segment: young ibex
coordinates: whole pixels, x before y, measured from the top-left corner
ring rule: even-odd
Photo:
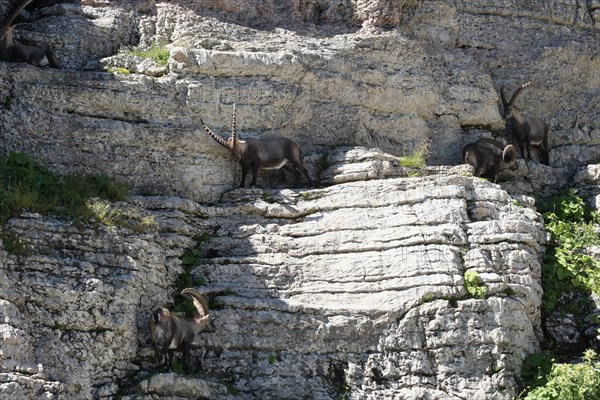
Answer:
[[[15,4],[0,26],[0,60],[14,62],[26,62],[36,66],[44,66],[49,65],[55,68],[60,68],[60,63],[48,45],[41,47],[36,47],[13,43],[12,23],[22,10],[26,6],[34,0],[22,0]]]
[[[501,143],[492,139],[480,139],[479,141],[467,145],[462,148],[461,155],[461,162],[469,164],[474,167],[475,176],[479,177],[483,177],[495,183],[499,172],[506,169],[514,170],[518,169],[518,164],[516,164],[516,148],[512,145],[508,145],[504,147]],[[487,146],[486,143],[492,144],[502,150],[502,154],[499,154]]]
[[[301,173],[308,179],[310,185],[312,185],[312,181],[308,173],[301,160],[301,151],[299,146],[290,139],[282,137],[262,139],[254,139],[238,140],[236,129],[236,113],[234,104],[233,111],[232,132],[231,137],[225,140],[211,131],[205,123],[201,120],[202,125],[207,133],[216,141],[223,146],[230,150],[239,161],[242,168],[242,176],[240,188],[244,188],[247,174],[251,169],[253,178],[250,184],[251,187],[256,185],[256,180],[258,169],[278,169],[282,168],[280,173],[283,181],[284,177],[283,169],[295,175],[295,187],[299,185]]]
[[[203,295],[190,288],[186,288],[180,293],[183,295],[188,295],[193,302],[197,310],[196,314],[192,319],[178,317],[164,307],[160,307],[154,311],[148,321],[148,325],[150,330],[152,343],[155,350],[157,365],[160,369],[161,363],[167,371],[170,369],[173,357],[173,351],[183,351],[185,370],[190,371],[190,359],[191,345],[194,339],[195,335],[201,332],[215,332],[214,322],[209,314],[208,304]]]
[[[518,96],[525,87],[529,86],[532,82],[527,82],[519,87],[515,92],[509,101],[507,101],[503,86],[501,86],[501,98],[504,109],[504,113],[503,118],[509,122],[512,126],[512,131],[515,138],[519,144],[523,158],[527,161],[531,160],[531,145],[539,146],[540,154],[540,161],[542,164],[549,165],[549,154],[550,150],[549,143],[549,125],[541,119],[524,115],[514,104]],[[525,148],[527,151],[527,158],[525,158]]]

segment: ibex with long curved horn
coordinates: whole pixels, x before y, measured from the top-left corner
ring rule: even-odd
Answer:
[[[469,144],[463,147],[461,151],[461,162],[472,165],[475,171],[475,176],[483,177],[495,183],[499,172],[506,169],[514,170],[518,169],[518,164],[516,164],[516,148],[512,145],[503,146],[500,142],[492,139],[482,139],[474,143]],[[499,148],[503,152],[499,154],[484,144],[489,143]]]
[[[183,352],[185,369],[190,371],[190,359],[191,345],[194,339],[195,335],[201,332],[215,332],[214,322],[209,314],[208,304],[204,296],[199,293],[195,290],[190,288],[186,288],[180,294],[189,296],[197,310],[196,315],[192,318],[181,318],[175,315],[163,306],[154,311],[148,321],[148,325],[151,333],[151,340],[155,351],[157,364],[158,368],[162,363],[165,369],[169,370],[172,364],[173,354],[175,350]]]
[[[249,186],[256,186],[256,180],[258,169],[280,169],[282,180],[284,177],[283,169],[295,175],[295,186],[299,185],[300,178],[302,173],[306,177],[312,186],[312,181],[308,173],[301,160],[301,151],[299,146],[293,141],[287,138],[282,137],[262,139],[254,139],[238,140],[236,129],[236,113],[234,104],[233,111],[232,132],[231,137],[226,140],[212,132],[205,123],[201,120],[202,125],[207,133],[216,141],[224,147],[231,151],[241,164],[242,170],[242,176],[240,188],[245,187],[245,181],[248,173],[251,169],[253,178]]]
[[[0,60],[14,62],[26,62],[36,66],[44,66],[49,65],[55,68],[60,68],[60,63],[48,45],[41,47],[37,47],[13,43],[13,37],[11,24],[21,11],[25,7],[34,0],[22,0],[13,6],[12,10],[8,14],[0,26]]]
[[[531,160],[531,146],[532,144],[538,147],[540,151],[540,162],[549,166],[549,154],[550,150],[549,143],[549,136],[550,132],[549,125],[541,119],[524,115],[519,109],[514,106],[515,101],[523,89],[532,83],[528,82],[519,87],[515,92],[509,101],[507,101],[503,86],[501,86],[501,99],[503,103],[504,111],[503,118],[512,124],[512,131],[515,138],[519,144],[523,158],[527,161]],[[525,158],[525,148],[527,151],[527,158]]]

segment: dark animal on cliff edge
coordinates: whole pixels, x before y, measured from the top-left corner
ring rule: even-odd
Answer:
[[[197,310],[196,315],[192,318],[181,318],[175,315],[164,307],[160,307],[153,312],[148,321],[148,325],[151,333],[151,341],[155,351],[157,365],[160,369],[161,363],[167,371],[171,368],[174,350],[183,352],[185,370],[189,372],[190,368],[190,359],[191,345],[194,339],[195,335],[201,332],[215,332],[214,322],[209,314],[208,304],[204,296],[191,288],[186,288],[180,293],[189,296]]]
[[[0,60],[12,62],[26,62],[36,66],[44,66],[49,65],[55,68],[60,68],[60,63],[48,45],[41,47],[31,46],[13,43],[12,23],[24,7],[25,7],[34,0],[23,0],[18,2],[11,8],[6,17],[1,23],[0,28]]]
[[[537,146],[540,151],[540,161],[542,164],[549,165],[549,154],[550,150],[549,143],[549,138],[550,132],[549,125],[541,119],[524,115],[514,104],[517,98],[523,89],[532,83],[528,82],[519,87],[508,102],[504,90],[504,86],[501,86],[501,98],[504,109],[504,113],[503,117],[512,127],[512,132],[521,149],[522,157],[527,161],[531,160],[531,145]],[[527,158],[525,158],[525,148],[527,151]]]
[[[263,169],[280,169],[282,180],[284,177],[283,169],[295,175],[295,187],[299,185],[301,174],[305,176],[312,186],[312,181],[308,173],[301,160],[301,151],[299,146],[290,139],[282,137],[262,139],[254,139],[238,140],[236,129],[236,113],[234,104],[233,111],[232,133],[231,137],[226,140],[212,132],[201,119],[201,123],[205,130],[213,139],[224,147],[230,150],[240,163],[242,170],[242,176],[240,188],[244,188],[247,175],[251,169],[253,178],[250,184],[251,187],[256,185],[256,179],[258,170]]]
[[[499,172],[508,169],[515,170],[519,168],[516,162],[516,148],[512,145],[503,146],[501,143],[492,139],[482,139],[477,142],[469,144],[463,147],[461,151],[461,163],[469,164],[473,166],[475,171],[475,176],[485,178],[495,183]],[[499,154],[485,144],[491,144],[500,149],[503,153]]]

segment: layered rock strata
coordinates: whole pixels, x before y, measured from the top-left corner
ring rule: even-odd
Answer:
[[[28,253],[14,256],[2,250],[3,336],[3,394],[20,393],[27,399],[42,393],[59,397],[99,398],[125,392],[132,398],[179,396],[183,388],[213,391],[215,398],[225,398],[236,392],[239,398],[336,398],[347,392],[354,398],[393,398],[404,397],[509,399],[514,396],[523,356],[537,349],[540,326],[540,261],[544,239],[540,217],[531,208],[520,206],[496,185],[448,169],[426,177],[353,180],[350,168],[332,168],[341,184],[312,190],[236,190],[226,194],[219,206],[204,206],[180,198],[136,197],[129,205],[154,218],[154,224],[141,233],[124,228],[81,227],[31,214],[11,221],[10,228],[28,247]],[[143,371],[154,369],[153,355],[147,340],[146,317],[157,304],[167,304],[180,269],[180,255],[199,244],[205,258],[190,274],[206,282],[196,288],[210,296],[217,333],[197,335],[194,367],[206,384],[167,376],[150,380]],[[484,290],[482,298],[473,298],[466,289],[471,286]],[[477,282],[465,284],[466,271],[477,272]],[[354,150],[348,159],[367,161]]]

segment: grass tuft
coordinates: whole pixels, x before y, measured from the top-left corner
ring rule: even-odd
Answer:
[[[407,168],[421,168],[425,167],[426,163],[427,154],[426,150],[421,148],[416,150],[415,152],[407,156],[403,156],[399,158],[399,166]]]
[[[58,177],[44,167],[33,161],[27,154],[11,152],[7,157],[0,157],[0,225],[5,224],[8,219],[24,210],[45,214],[51,214],[65,217],[85,219],[93,218],[94,214],[87,206],[87,200],[94,197],[110,201],[121,201],[127,198],[129,189],[126,185],[118,183],[108,177],[99,175],[85,176],[74,175],[70,176]]]
[[[134,48],[130,53],[132,55],[143,58],[147,59],[151,59],[155,61],[158,65],[163,66],[167,65],[170,57],[170,52],[165,45],[156,44],[151,47],[147,49]]]

